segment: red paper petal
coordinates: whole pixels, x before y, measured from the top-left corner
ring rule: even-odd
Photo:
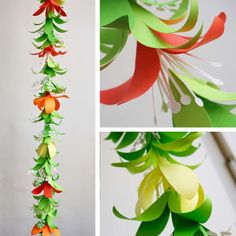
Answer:
[[[53,191],[57,193],[61,193],[63,191],[59,190],[58,190],[53,187],[52,186]]]
[[[133,77],[129,80],[121,85],[111,89],[101,91],[101,103],[109,105],[119,104],[127,102],[140,96],[150,89],[153,84],[157,79],[160,69],[160,63],[159,56],[156,49],[147,47],[139,43],[137,43],[136,63]]]
[[[38,195],[39,194],[43,191],[44,187],[44,184],[41,185],[33,190],[32,192],[34,195]]]
[[[59,103],[58,99],[54,98],[55,102],[55,109],[56,111],[60,109],[60,101]]]
[[[34,16],[38,16],[44,12],[45,8],[38,8],[40,9],[36,11],[33,15]]]
[[[52,188],[50,184],[47,183],[49,182],[45,182],[44,189],[44,196],[48,198],[52,198]]]
[[[224,33],[225,24],[226,20],[226,15],[223,11],[222,13],[215,17],[215,18],[212,24],[207,33],[203,36],[201,40],[191,47],[183,49],[164,49],[163,51],[174,54],[179,54],[186,53],[196,48],[206,44],[217,39],[218,38]],[[188,42],[190,38],[172,34],[168,34],[156,33],[158,35],[164,40],[174,46],[180,46]]]
[[[59,7],[55,6],[56,11],[62,16],[66,17],[67,15],[61,7]]]

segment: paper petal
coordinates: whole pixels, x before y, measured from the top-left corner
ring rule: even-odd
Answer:
[[[199,186],[199,182],[197,177],[196,175],[191,169],[181,165],[175,164],[171,164],[166,161],[161,161],[159,165],[162,173],[168,182],[175,190],[178,193],[182,196],[188,199],[192,199],[196,194],[198,190]]]
[[[149,90],[156,80],[159,74],[160,66],[160,62],[159,57],[155,49],[149,48],[144,46],[137,42],[137,50],[135,70],[133,77],[131,79],[119,86],[111,89],[101,91],[101,103],[109,105],[119,104],[127,102],[142,95]]]

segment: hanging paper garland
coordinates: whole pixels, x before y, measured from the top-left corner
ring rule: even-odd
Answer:
[[[127,169],[131,174],[146,173],[138,189],[138,200],[136,206],[136,216],[132,218],[128,218],[123,215],[114,207],[112,212],[119,218],[127,220],[140,221],[141,224],[135,236],[156,236],[161,234],[164,230],[171,216],[174,229],[173,236],[193,236],[195,235],[204,236],[210,231],[203,224],[207,222],[212,212],[212,205],[210,199],[206,196],[197,176],[193,170],[199,167],[200,164],[192,166],[182,164],[179,160],[189,156],[198,150],[198,147],[194,146],[193,142],[200,137],[203,133],[194,132],[190,133],[184,132],[148,132],[144,133],[134,132],[125,133],[121,132],[111,132],[107,138],[117,145],[116,150],[121,159],[121,163],[112,163],[113,166]],[[123,152],[119,150],[131,146],[134,148],[129,152]]]
[[[68,98],[65,94],[65,89],[57,84],[54,80],[56,76],[65,74],[66,70],[62,69],[59,64],[54,61],[54,57],[65,54],[63,41],[59,38],[58,33],[63,33],[67,31],[62,29],[57,25],[61,25],[66,22],[63,18],[67,16],[63,9],[64,0],[40,0],[41,4],[39,8],[33,15],[36,16],[45,15],[45,18],[42,23],[34,24],[39,27],[36,31],[32,32],[40,35],[34,39],[34,45],[38,51],[38,52],[31,54],[41,58],[45,61],[44,65],[38,74],[42,75],[42,78],[39,84],[39,93],[34,100],[34,104],[42,112],[34,122],[43,122],[44,128],[41,134],[36,139],[41,142],[36,151],[37,155],[34,159],[36,163],[32,170],[35,177],[33,184],[34,188],[32,192],[34,199],[38,202],[33,205],[34,216],[39,220],[32,229],[32,235],[37,235],[48,236],[52,235],[61,236],[58,227],[54,224],[54,220],[57,216],[57,208],[60,202],[55,199],[56,194],[63,191],[62,187],[57,184],[59,176],[56,170],[58,164],[55,159],[57,152],[55,141],[55,137],[60,134],[56,129],[56,126],[59,126],[63,117],[57,112],[60,108],[60,98]]]
[[[101,103],[108,105],[118,105],[125,103],[142,95],[148,91],[157,82],[162,99],[162,110],[166,113],[169,109],[172,111],[173,125],[177,127],[232,127],[236,126],[236,117],[231,111],[236,105],[226,105],[225,102],[236,101],[236,92],[227,92],[221,91],[219,87],[223,83],[219,80],[214,78],[199,68],[183,59],[180,55],[187,55],[196,59],[202,59],[190,53],[193,49],[202,46],[219,38],[224,32],[224,28],[226,20],[226,16],[223,12],[216,16],[207,32],[202,34],[203,28],[203,24],[193,37],[187,37],[179,34],[184,32],[188,32],[195,28],[198,18],[199,9],[198,0],[176,0],[164,2],[147,0],[138,1],[134,0],[123,0],[117,1],[105,0],[101,0],[101,29],[100,27],[101,41],[100,46],[102,55],[101,62],[101,69],[105,68],[113,62],[125,46],[130,34],[137,40],[136,60],[134,74],[129,80],[119,86],[109,89],[101,91]],[[172,12],[172,16],[166,20],[158,17],[148,10],[149,7],[155,7],[159,11],[167,11]],[[219,63],[210,63],[214,66],[219,66]],[[144,7],[146,3],[148,7]],[[178,25],[182,22],[182,26]]]

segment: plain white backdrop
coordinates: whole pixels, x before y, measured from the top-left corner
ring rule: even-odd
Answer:
[[[204,32],[206,32],[216,15],[218,15],[221,11],[225,11],[228,18],[227,20],[225,34],[220,39],[192,51],[195,54],[212,61],[221,62],[224,66],[220,68],[212,67],[203,62],[184,57],[192,62],[213,76],[222,80],[224,83],[223,89],[227,91],[235,91],[235,61],[236,49],[234,46],[236,39],[236,22],[235,20],[236,4],[234,0],[199,0],[200,9],[200,13],[198,25],[195,30],[199,29],[200,24],[204,21]],[[150,89],[147,93],[140,97],[127,103],[117,106],[111,106],[101,105],[101,127],[151,127],[155,126],[153,116],[152,93]],[[127,44],[121,53],[111,65],[101,72],[101,89],[107,89],[119,85],[129,79],[133,73],[134,67],[136,43],[134,39],[130,36]],[[171,116],[170,112],[168,113],[161,112],[161,100],[158,89],[156,86],[156,99],[157,119],[158,127],[172,127]]]
[[[119,162],[119,158],[114,149],[115,145],[111,142],[103,139],[109,134],[103,132],[101,135],[101,235],[104,236],[121,236],[119,235],[131,236],[135,235],[139,226],[139,222],[128,221],[119,219],[114,216],[112,212],[112,207],[115,206],[123,214],[128,217],[133,217],[135,214],[135,206],[137,199],[137,190],[144,174],[132,175],[126,169],[120,168],[112,167],[110,163]],[[206,156],[206,159],[202,165],[196,171],[206,194],[210,197],[213,203],[213,212],[210,219],[205,226],[218,233],[232,228],[233,236],[236,235],[236,207],[235,198],[236,194],[235,183],[225,166],[223,158],[211,134],[207,133],[198,141],[201,143],[201,147],[191,158],[191,163],[200,163]],[[166,230],[160,235],[163,236],[170,235],[173,231],[171,224],[169,224]],[[231,136],[235,139],[236,134],[232,132]]]
[[[31,191],[33,176],[27,174],[28,170],[34,165],[33,159],[37,145],[32,136],[39,133],[42,128],[41,124],[32,124],[31,120],[40,113],[33,105],[33,92],[32,85],[38,77],[32,74],[31,69],[38,70],[42,65],[38,66],[41,60],[28,54],[36,50],[32,46],[32,38],[37,36],[28,32],[35,29],[32,22],[40,22],[39,18],[32,18],[33,12],[37,10],[40,2],[29,0],[0,0],[0,27],[1,31],[0,42],[0,122],[1,126],[0,139],[0,236],[7,236],[19,235],[24,236],[30,235],[31,229],[36,221],[33,217],[33,213],[30,209],[33,203]],[[94,225],[95,208],[94,203],[94,87],[94,37],[95,28],[94,19],[95,15],[94,0],[80,1],[68,0],[65,6],[70,21],[63,27],[70,30],[63,36],[68,52],[62,59],[57,58],[69,71],[64,78],[58,78],[58,83],[64,84],[68,88],[67,92],[71,100],[63,100],[61,112],[65,118],[59,131],[66,132],[66,136],[61,136],[58,145],[59,155],[56,160],[60,163],[59,172],[61,176],[60,182],[66,191],[60,195],[61,205],[58,210],[59,216],[57,221],[62,235],[71,236],[83,235],[93,236],[95,232]]]

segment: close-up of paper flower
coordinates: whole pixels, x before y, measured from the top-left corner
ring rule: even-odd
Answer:
[[[108,0],[101,0],[100,35],[100,48],[101,54],[100,69],[105,71],[107,67],[112,67],[112,64],[123,50],[131,36],[136,40],[136,55],[134,73],[127,81],[115,87],[102,90],[100,94],[101,103],[104,105],[121,105],[141,96],[156,86],[161,97],[161,111],[166,112],[171,111],[172,117],[172,125],[175,127],[236,127],[236,115],[231,111],[235,108],[236,96],[236,92],[226,92],[222,90],[223,80],[217,79],[187,60],[187,58],[200,60],[204,62],[205,60],[198,56],[193,54],[194,49],[201,47],[207,47],[207,45],[223,36],[227,19],[226,12],[221,12],[215,16],[207,30],[203,27],[203,23],[198,27],[200,7],[198,0],[173,0],[169,1],[129,0],[112,1]],[[168,17],[164,18],[158,15],[163,15],[163,12],[167,12]],[[219,63],[211,63],[212,66],[219,67]]]
[[[59,34],[67,31],[58,27],[66,22],[64,19],[67,15],[63,9],[64,1],[58,0],[42,0],[39,9],[32,15],[35,16],[45,15],[43,22],[35,24],[35,25],[40,28],[33,32],[38,34],[38,37],[34,39],[34,45],[38,51],[31,54],[45,60],[45,62],[39,73],[43,77],[37,85],[39,93],[34,100],[34,105],[37,106],[41,113],[33,122],[43,122],[44,128],[41,134],[34,137],[41,143],[36,150],[37,155],[34,159],[36,163],[32,170],[35,177],[33,184],[34,188],[32,192],[34,198],[37,202],[33,207],[34,216],[39,220],[32,229],[32,235],[37,235],[48,236],[53,235],[60,236],[60,232],[58,228],[54,223],[54,220],[57,216],[57,208],[59,205],[59,201],[55,199],[56,195],[64,191],[57,183],[59,176],[57,170],[58,164],[55,159],[58,152],[57,151],[55,143],[55,138],[60,134],[56,129],[60,124],[63,117],[57,112],[61,106],[59,100],[61,98],[69,98],[65,93],[65,89],[54,82],[59,79],[54,77],[65,74],[66,70],[62,69],[59,64],[54,61],[54,57],[66,54],[64,49],[64,44]]]
[[[113,206],[113,214],[120,219],[140,222],[140,226],[136,234],[138,236],[156,236],[165,231],[166,226],[171,219],[172,223],[174,236],[197,236],[195,235],[204,236],[215,230],[207,228],[207,224],[212,212],[212,204],[210,199],[205,192],[195,171],[201,164],[202,160],[199,160],[199,164],[191,165],[184,164],[184,160],[188,159],[193,153],[197,152],[200,145],[194,143],[204,134],[196,132],[125,132],[111,132],[105,140],[109,140],[116,144],[116,151],[120,158],[120,162],[113,163],[112,166],[126,169],[132,174],[146,173],[138,188],[138,198],[135,209],[136,216],[132,218],[128,218],[122,214]],[[121,149],[126,149],[131,146],[131,152],[126,152]]]

